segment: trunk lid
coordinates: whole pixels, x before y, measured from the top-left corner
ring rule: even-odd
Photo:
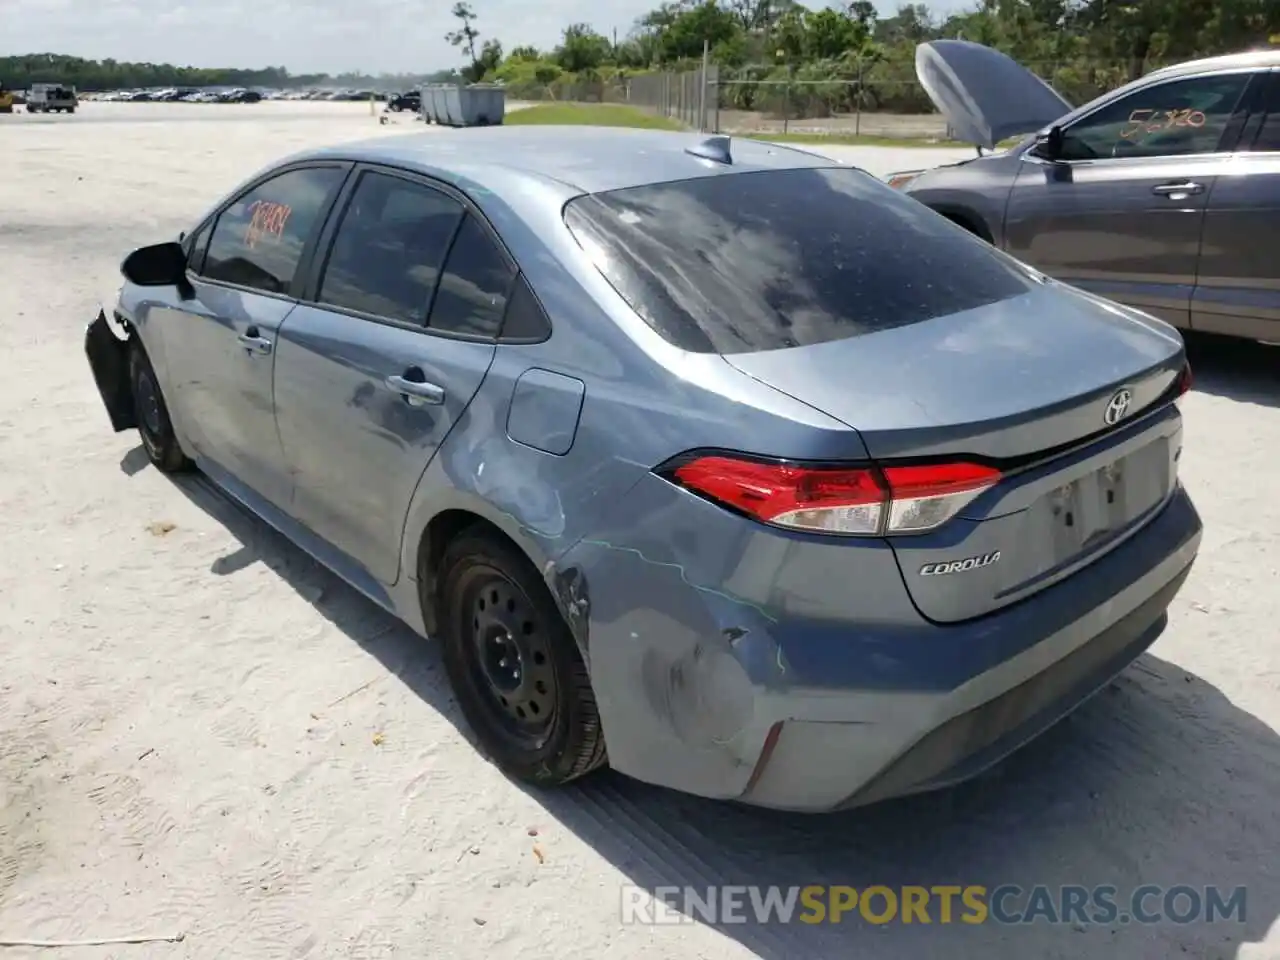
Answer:
[[[959,40],[937,40],[917,45],[915,62],[917,78],[933,103],[946,119],[956,139],[989,149],[1007,138],[1038,131],[1071,112],[1073,106],[1049,85],[1003,53],[974,42]]]
[[[751,377],[840,419],[858,431],[870,455],[879,462],[928,458],[985,460],[1002,467],[1003,480],[934,532],[890,538],[907,588],[922,615],[938,622],[956,622],[985,614],[1047,587],[1107,552],[1156,513],[1175,488],[1182,424],[1175,408],[1161,403],[1175,388],[1186,357],[1181,339],[1172,329],[1087,294],[1052,284],[991,305],[921,323],[813,346],[724,356],[724,360]],[[1106,409],[1122,390],[1129,396],[1127,411],[1109,424]]]

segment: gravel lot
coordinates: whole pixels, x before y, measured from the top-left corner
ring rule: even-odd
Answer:
[[[84,958],[517,957],[529,958],[970,957],[1280,957],[1280,590],[1269,599],[1280,564],[1280,349],[1196,344],[1197,388],[1186,400],[1185,478],[1207,522],[1203,553],[1154,651],[1085,708],[985,779],[950,792],[824,819],[779,816],[676,796],[607,775],[553,796],[527,792],[506,781],[473,752],[433,650],[196,479],[174,483],[149,468],[134,434],[112,435],[81,352],[83,326],[118,286],[118,260],[134,246],[172,236],[234,183],[276,157],[309,144],[422,128],[407,121],[379,127],[361,104],[222,106],[87,104],[76,117],[0,117],[0,349],[9,361],[0,401],[0,940],[71,940],[185,933],[184,942],[70,950]],[[1245,923],[1082,926],[865,925],[622,926],[620,885],[709,884],[1114,884],[1123,892],[1145,883],[1249,887]],[[931,162],[938,152],[864,149],[840,153],[879,172]]]

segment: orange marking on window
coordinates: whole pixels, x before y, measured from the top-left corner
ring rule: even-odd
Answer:
[[[250,220],[245,230],[244,241],[249,248],[255,248],[261,239],[266,238],[277,240],[282,237],[286,223],[292,212],[292,208],[288,205],[266,200],[258,200],[249,206]]]

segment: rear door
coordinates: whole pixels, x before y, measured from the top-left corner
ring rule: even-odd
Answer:
[[[1008,252],[1061,280],[1142,309],[1182,328],[1188,327],[1206,202],[1217,177],[1229,167],[1230,153],[1223,149],[1239,104],[1254,74],[1246,70],[1156,81],[1110,101],[1066,126],[1058,159],[1049,161],[1028,150],[1014,183],[1006,211],[1005,242]]]
[[[295,282],[310,242],[346,176],[349,164],[320,164],[295,167],[263,179],[237,197],[192,237],[189,264],[194,296],[150,313],[160,323],[171,399],[184,432],[209,469],[220,470],[280,508],[289,502],[291,487],[275,425],[272,392],[272,377],[279,326],[295,305]]]
[[[295,480],[292,515],[385,584],[397,581],[404,521],[413,493],[432,456],[464,413],[489,368],[515,269],[487,226],[459,195],[432,181],[376,168],[363,168],[340,204],[341,214],[326,232],[306,299],[289,317],[281,332],[275,372],[276,417],[286,457]]]
[[[1242,134],[1236,154],[1216,180],[1208,199],[1196,287],[1193,295],[1191,325],[1195,330],[1273,341],[1280,340],[1280,256],[1276,254],[1275,240],[1280,222],[1280,73],[1265,73],[1252,112]]]

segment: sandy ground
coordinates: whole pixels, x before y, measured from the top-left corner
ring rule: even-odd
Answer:
[[[84,958],[512,957],[559,958],[1032,957],[1280,957],[1280,594],[1276,589],[1280,539],[1280,408],[1277,351],[1251,346],[1198,349],[1198,389],[1187,399],[1184,474],[1208,524],[1200,562],[1172,610],[1172,626],[1149,655],[1079,713],[982,781],[942,794],[824,819],[779,816],[681,797],[606,774],[570,791],[541,795],[513,786],[475,754],[446,687],[436,652],[197,480],[174,483],[149,468],[133,434],[112,435],[80,351],[83,325],[118,285],[117,262],[133,246],[171,236],[244,175],[301,145],[415,129],[411,123],[379,127],[361,105],[160,106],[90,104],[75,118],[0,118],[0,351],[8,365],[0,384],[0,939],[78,939],[185,933],[184,942],[63,951]],[[717,883],[812,884],[1138,884],[1248,886],[1246,922],[1177,926],[901,926],[621,925],[621,886]],[[878,171],[920,164],[921,151],[846,151]]]

